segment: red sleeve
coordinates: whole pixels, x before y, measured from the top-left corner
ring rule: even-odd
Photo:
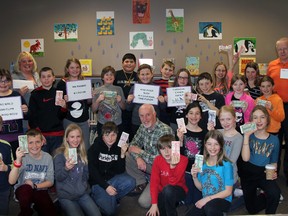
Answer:
[[[160,171],[161,163],[162,156],[158,155],[154,160],[152,167],[150,183],[150,188],[151,200],[151,204],[157,204],[158,202],[158,195],[160,191],[159,192],[160,180],[161,176],[160,175],[161,169]]]

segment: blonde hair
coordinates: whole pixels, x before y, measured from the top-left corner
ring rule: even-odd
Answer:
[[[78,157],[84,164],[88,164],[88,161],[85,146],[83,135],[81,128],[76,124],[73,123],[69,125],[68,126],[65,131],[64,137],[63,138],[63,142],[61,146],[57,149],[56,150],[55,155],[63,153],[66,159],[67,157],[68,159],[69,143],[67,142],[67,138],[71,131],[77,130],[80,132],[81,140],[81,141],[78,147],[77,148],[77,153]]]
[[[78,80],[84,80],[84,76],[82,76],[82,71],[81,64],[79,60],[75,58],[70,58],[72,59],[68,59],[66,62],[65,68],[65,72],[64,76],[65,78],[69,78],[70,76],[69,72],[68,71],[69,66],[73,63],[77,64],[77,66],[78,64],[80,68],[80,72],[78,76]]]
[[[15,71],[17,72],[21,72],[19,66],[19,64],[23,58],[30,58],[33,62],[33,67],[32,72],[36,72],[37,70],[37,64],[34,58],[29,52],[23,51],[24,52],[20,52],[18,56],[16,62],[17,60],[17,62],[14,67]]]

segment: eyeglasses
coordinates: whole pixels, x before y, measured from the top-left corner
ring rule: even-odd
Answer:
[[[178,79],[181,80],[179,79],[183,80],[187,80],[188,78],[189,77],[185,77],[179,76]]]
[[[0,80],[1,85],[2,84],[6,84],[10,82],[10,80]]]
[[[33,60],[29,59],[31,60],[22,60],[19,62],[24,63],[33,63]]]

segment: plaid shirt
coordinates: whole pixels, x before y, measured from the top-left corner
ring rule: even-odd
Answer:
[[[156,123],[155,124],[154,129],[150,130],[146,128],[145,128],[142,123],[139,128],[130,145],[140,147],[142,150],[140,154],[132,153],[131,153],[134,158],[141,157],[146,163],[151,164],[152,164],[155,158],[159,153],[157,147],[157,143],[160,137],[164,135],[170,134],[174,135],[173,130],[167,125],[157,119]]]

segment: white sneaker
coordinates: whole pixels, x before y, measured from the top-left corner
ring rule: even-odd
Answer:
[[[282,194],[280,194],[280,199],[278,200],[283,201],[284,199],[284,198]]]
[[[234,191],[234,195],[235,197],[239,197],[243,196],[243,190],[238,188],[237,187]]]

